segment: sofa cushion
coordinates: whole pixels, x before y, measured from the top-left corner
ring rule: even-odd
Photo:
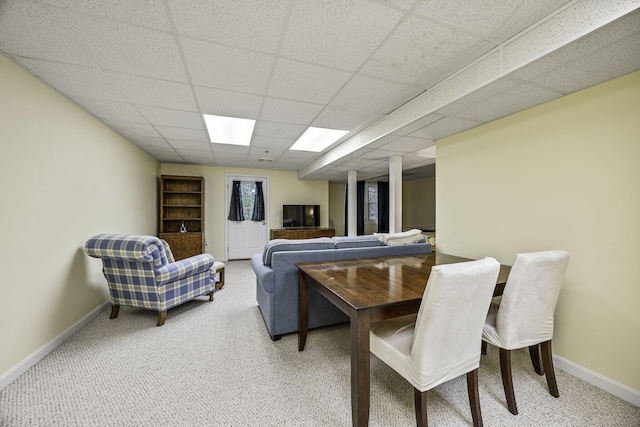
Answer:
[[[419,229],[413,229],[405,232],[395,233],[373,233],[384,245],[391,246],[410,244],[418,243],[422,243],[426,242],[426,238]]]
[[[334,242],[336,249],[352,248],[363,247],[369,247],[382,246],[382,242],[374,235],[368,235],[364,236],[358,236],[336,237],[331,238]]]
[[[322,238],[294,240],[284,239],[275,239],[268,242],[265,245],[262,258],[264,265],[270,266],[273,253],[284,251],[298,251],[315,250],[334,249],[334,243],[329,237],[322,237]]]

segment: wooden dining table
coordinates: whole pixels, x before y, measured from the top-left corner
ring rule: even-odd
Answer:
[[[352,426],[367,426],[369,417],[370,391],[370,351],[369,332],[372,323],[390,318],[417,313],[432,267],[436,265],[469,261],[473,259],[432,252],[428,254],[384,257],[335,261],[300,263],[296,264],[299,270],[299,351],[303,351],[307,340],[309,285],[315,289],[350,317],[351,363],[351,386]],[[501,265],[494,296],[498,296],[502,294],[510,270],[510,266]]]

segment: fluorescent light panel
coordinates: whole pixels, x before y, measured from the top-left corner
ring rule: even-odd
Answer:
[[[313,127],[309,127],[290,149],[292,150],[307,151],[320,152],[348,133],[348,131]]]
[[[211,143],[226,144],[249,146],[252,136],[255,124],[255,120],[204,114],[203,115]]]

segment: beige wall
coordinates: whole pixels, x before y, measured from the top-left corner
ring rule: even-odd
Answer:
[[[640,246],[640,112],[640,71],[582,91],[443,140],[438,142],[437,217],[438,250],[469,257],[493,256],[503,263],[512,264],[516,252],[562,248],[571,252],[571,259],[556,311],[554,354],[636,390],[640,390]]]
[[[203,176],[205,180],[205,237],[208,244],[207,251],[217,259],[226,259],[226,216],[229,201],[225,199],[225,192],[226,174],[243,174],[267,176],[269,180],[269,205],[266,209],[269,228],[280,228],[282,224],[282,205],[287,204],[317,204],[321,205],[320,218],[322,227],[327,227],[329,219],[329,186],[327,181],[299,180],[295,171],[264,170],[173,164],[161,164],[161,173],[167,175]]]
[[[0,252],[3,269],[0,287],[2,306],[0,313],[0,376],[50,341],[108,300],[108,292],[101,271],[101,262],[86,255],[83,250],[84,242],[94,234],[105,232],[154,233],[157,227],[156,176],[159,170],[158,163],[119,135],[0,54],[0,222],[3,231]]]
[[[436,188],[436,177],[403,182],[403,188],[402,192],[403,200],[402,210],[403,222],[403,229],[408,228],[414,228],[431,227],[436,225],[436,210],[435,206],[436,198],[435,192]]]
[[[329,185],[329,218],[333,220],[336,233],[337,236],[345,236],[345,222],[344,199],[345,196],[344,191],[344,183],[337,184],[331,183]]]
[[[436,209],[435,208],[435,177],[411,181],[407,181],[403,182],[402,198],[403,220],[403,228],[410,227],[435,226]],[[331,217],[334,221],[337,235],[344,235],[344,184],[329,184],[330,212]],[[371,234],[377,231],[377,223],[365,223],[365,230],[364,234]]]

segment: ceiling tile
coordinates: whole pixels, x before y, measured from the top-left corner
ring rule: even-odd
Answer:
[[[167,108],[178,110],[193,111],[198,111],[190,86],[186,84],[162,80],[148,78],[112,72],[107,73],[114,82],[122,91],[132,103],[136,104]]]
[[[211,147],[214,154],[218,155],[222,154],[232,156],[243,156],[246,160],[246,156],[249,154],[250,146],[243,146],[228,144],[211,144]]]
[[[258,120],[264,97],[258,95],[235,92],[198,86],[194,87],[197,100],[201,110],[205,114],[209,114]]]
[[[286,150],[295,142],[295,138],[278,138],[256,135],[254,135],[251,141],[251,147],[258,147],[261,149],[265,149]]]
[[[52,12],[65,28],[85,50],[92,52],[93,58],[98,65],[106,70],[115,71],[137,75],[183,82],[187,81],[185,71],[174,39],[171,34],[161,31],[138,27],[70,12],[55,8]]]
[[[184,161],[191,163],[198,164],[215,164],[216,160],[214,155],[210,150],[209,152],[188,150],[186,149],[181,149],[179,152]]]
[[[432,123],[444,117],[439,114],[431,113],[393,132],[394,134],[399,135],[407,135]]]
[[[374,113],[327,105],[312,123],[313,126],[320,127],[324,127],[334,129],[353,130],[360,126],[367,121],[371,121],[371,124],[383,118],[385,115],[378,113]]]
[[[173,148],[164,138],[156,137],[137,137],[134,143],[142,148],[160,148],[169,150]]]
[[[127,100],[123,93],[119,89],[108,77],[105,72],[95,68],[81,66],[41,60],[37,60],[22,58],[18,61],[34,75],[40,77],[51,86],[70,97],[78,96],[79,97],[101,99],[105,100],[126,102]]]
[[[187,141],[183,140],[169,139],[168,142],[173,148],[180,151],[185,150],[194,151],[207,152],[212,153],[211,143],[209,142]]]
[[[267,0],[253,0],[249,2],[245,2],[234,0],[191,0],[186,2],[182,0],[169,0],[168,2],[178,33],[182,35],[213,41],[217,43],[270,53],[275,53],[277,48],[287,11],[287,2]]]
[[[536,79],[539,83],[563,90],[568,93],[572,92],[613,79],[640,69],[640,33],[601,49],[595,61],[592,55],[586,56],[570,63],[564,64],[551,72]],[[576,68],[580,70],[580,74],[575,73]]]
[[[260,117],[261,120],[305,125],[309,125],[322,109],[323,105],[306,103],[275,98],[267,97],[265,100]]]
[[[464,2],[462,5],[460,1],[422,2],[416,9],[416,13],[429,17],[455,27],[502,42],[527,27],[533,24],[571,0],[541,0],[533,2],[525,0],[490,0],[484,1]]]
[[[281,49],[281,55],[303,61],[346,70],[355,71],[383,40],[404,14],[403,12],[366,0],[310,0],[295,2]]]
[[[166,151],[150,150],[146,151],[160,162],[165,163],[174,163],[178,164],[187,163],[174,151]]]
[[[363,67],[360,72],[364,74],[415,85],[419,85],[425,89],[429,88],[471,61],[471,58],[477,58],[495,47],[496,43],[490,43],[464,32],[417,17],[408,17]]]
[[[49,12],[46,8],[30,2],[7,1],[0,1],[0,28],[2,28],[2,37],[0,37],[0,51],[24,57],[53,60],[59,62],[90,66],[96,65],[88,55]]]
[[[510,76],[529,81],[541,81],[540,77],[552,74],[554,69],[558,68],[566,64],[579,60],[584,57],[599,58],[598,53],[603,53],[602,49],[607,49],[611,44],[615,44],[623,40],[640,32],[640,8],[638,10],[627,15],[610,24],[563,47],[538,60],[531,63],[511,73]]]
[[[615,22],[568,45],[527,66],[513,72],[511,76],[545,86],[552,87],[567,93],[612,79],[636,70],[640,67],[640,8]],[[574,73],[577,68],[581,73]]]
[[[150,124],[146,123],[120,122],[114,123],[110,123],[107,121],[105,121],[110,127],[127,137],[133,140],[140,138],[148,138],[146,137],[158,138],[161,136],[154,126]]]
[[[256,124],[253,135],[277,138],[292,139],[296,139],[308,128],[305,126],[293,124],[289,124],[259,120]]]
[[[246,155],[236,155],[228,153],[225,153],[224,156],[219,156],[214,154],[216,157],[216,162],[219,166],[234,167],[245,167],[246,163]]]
[[[407,152],[403,150],[393,150],[379,149],[375,149],[361,154],[360,153],[359,157],[368,159],[381,160],[388,160],[391,156],[402,155]]]
[[[86,98],[79,96],[73,98],[78,102],[87,110],[103,120],[108,120],[116,122],[122,121],[125,122],[148,123],[148,120],[137,110],[133,104],[124,102],[106,100],[102,99]]]
[[[437,113],[484,122],[488,122],[505,116],[560,97],[561,93],[542,88],[520,83],[507,79],[500,79],[438,110]]]
[[[444,117],[444,118],[410,134],[409,136],[426,138],[431,140],[435,140],[478,126],[483,123],[474,120],[452,117]]]
[[[361,75],[356,75],[336,96],[330,103],[333,107],[387,114],[414,97],[419,90],[415,87],[410,86]]]
[[[101,0],[38,0],[42,3],[57,7],[80,12],[105,18],[109,18],[137,25],[165,30],[170,30],[170,24],[166,14],[163,0],[157,0],[134,1],[126,0],[111,0],[107,1]]]
[[[188,66],[192,81],[196,85],[257,94],[264,94],[267,87],[268,78],[271,69],[273,58],[269,56],[262,54],[193,39],[182,37],[181,41],[186,62]]]
[[[320,104],[324,104],[328,102],[348,80],[351,74],[344,71],[283,59],[278,59],[268,91],[269,96]]]
[[[191,141],[210,142],[207,133],[203,130],[189,129],[185,128],[162,126],[154,126],[162,136],[168,139],[187,140]]]
[[[137,106],[138,109],[152,124],[157,125],[204,130],[203,117],[198,113],[145,106]]]
[[[394,141],[380,147],[381,150],[398,151],[409,152],[414,152],[427,147],[433,144],[433,141],[428,140],[421,138],[417,138],[406,136],[398,139]]]

